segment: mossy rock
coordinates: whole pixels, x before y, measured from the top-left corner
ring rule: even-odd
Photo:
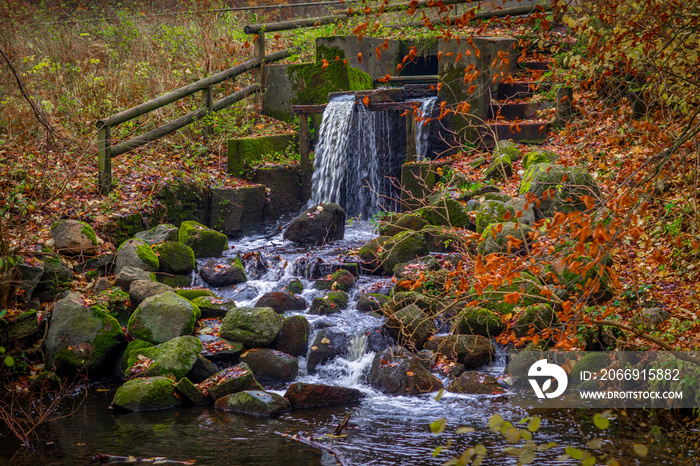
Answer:
[[[495,377],[492,375],[474,371],[467,371],[462,374],[448,386],[447,391],[454,393],[471,394],[484,394],[503,393],[503,390]]]
[[[414,258],[423,256],[429,253],[427,246],[420,232],[406,231],[392,237],[384,243],[383,248],[380,254],[381,265],[384,272],[388,274],[393,273],[394,268],[397,264],[411,261]]]
[[[499,192],[489,192],[482,195],[484,201],[490,200],[494,200],[506,203],[510,202],[512,198],[507,194]]]
[[[248,348],[253,348],[268,347],[272,344],[283,325],[285,318],[281,315],[276,313],[273,308],[265,307],[259,308],[241,307],[229,311],[223,321],[220,330],[220,337],[243,343]]]
[[[244,361],[232,367],[220,371],[206,380],[202,385],[209,387],[207,390],[207,395],[214,400],[217,400],[228,395],[242,391],[249,390],[262,390],[262,387],[255,378],[249,366]]]
[[[523,169],[526,170],[535,164],[544,163],[554,164],[559,158],[558,154],[547,150],[540,149],[538,150],[530,151],[524,155],[522,159]]]
[[[429,251],[432,252],[446,253],[458,251],[466,246],[464,238],[455,233],[455,231],[447,227],[428,225],[421,230],[424,240]]]
[[[506,205],[512,207],[515,212],[515,217],[513,221],[531,226],[533,225],[538,218],[535,211],[535,202],[527,202],[526,200],[518,198],[512,198],[506,201]]]
[[[399,344],[403,346],[420,350],[428,339],[436,330],[434,322],[427,313],[414,304],[411,304],[392,313],[387,321],[386,326],[391,335],[396,338]]]
[[[219,257],[227,249],[228,243],[228,236],[210,229],[200,223],[193,221],[186,221],[181,224],[178,236],[178,241],[183,244],[191,248],[196,258],[215,257]]]
[[[197,359],[202,349],[202,343],[192,335],[177,337],[158,345],[131,351],[128,358],[126,376],[146,377],[161,376],[171,376],[178,380],[183,377],[190,371]],[[147,360],[151,360],[147,365],[143,362]]]
[[[342,291],[330,291],[322,296],[314,298],[309,310],[309,314],[314,315],[326,315],[338,313],[347,308],[349,301],[349,295]]]
[[[128,381],[123,385],[117,389],[111,405],[124,409],[132,411],[149,411],[172,408],[178,405],[179,401],[175,394],[174,382],[170,379],[165,377],[152,377],[148,378],[139,378]]]
[[[408,291],[406,292],[399,292],[390,297],[383,307],[383,313],[388,316],[390,316],[400,309],[413,304],[417,305],[422,310],[431,314],[435,312],[437,308],[435,301],[420,293],[415,291]]]
[[[530,166],[525,172],[520,183],[519,194],[522,198],[534,197],[540,201],[538,209],[544,217],[551,217],[557,212],[567,213],[577,211],[583,211],[587,210],[585,198],[590,197],[596,204],[602,195],[600,188],[594,179],[586,170],[575,167],[566,167],[545,163],[539,163]]]
[[[503,331],[505,327],[500,316],[490,310],[482,308],[467,308],[458,315],[455,320],[458,333],[470,335],[481,335],[489,338],[497,336]]]
[[[190,301],[200,309],[202,318],[209,318],[216,317],[223,318],[229,310],[236,308],[236,303],[233,301],[228,299],[209,296],[200,296]]]
[[[288,283],[284,288],[287,292],[294,294],[300,294],[303,292],[304,288],[302,282],[298,279],[294,279]]]
[[[511,140],[501,140],[496,142],[496,147],[494,147],[493,154],[494,158],[498,155],[505,155],[511,158],[512,161],[516,161],[520,159],[521,153],[519,145],[515,142]]]
[[[422,217],[429,225],[448,226],[462,228],[466,228],[470,226],[471,220],[469,216],[460,203],[453,199],[439,199],[430,205],[423,208]]]
[[[277,350],[295,356],[306,356],[308,348],[309,338],[311,331],[311,327],[306,317],[300,315],[296,315],[285,318],[283,325],[276,338],[273,343],[272,347]]]
[[[572,379],[577,383],[583,382],[582,376],[582,372],[587,371],[585,372],[595,373],[610,366],[611,362],[610,354],[606,352],[588,352],[576,363],[571,372]]]
[[[58,253],[69,256],[93,256],[97,251],[98,241],[94,229],[87,223],[75,220],[60,220],[53,223],[50,229],[50,235],[54,242],[54,246]]]
[[[385,303],[389,300],[388,296],[382,294],[372,293],[368,293],[360,296],[361,297],[357,300],[356,307],[359,311],[368,312],[380,312]]]
[[[129,239],[122,244],[117,251],[115,262],[115,272],[118,273],[124,268],[128,266],[141,269],[150,272],[154,272],[158,270],[159,266],[159,262],[158,258],[148,245],[144,241],[136,239]]]
[[[130,295],[118,287],[113,287],[101,292],[98,296],[98,302],[106,307],[107,312],[118,320],[121,324],[125,325],[131,313],[129,308],[130,300]]]
[[[490,224],[484,230],[481,236],[481,240],[477,248],[479,253],[485,256],[495,253],[506,254],[514,254],[526,247],[530,239],[529,235],[531,228],[527,225],[510,222],[495,224]],[[514,240],[509,239],[514,237]]]
[[[187,377],[183,377],[181,380],[174,385],[176,392],[180,394],[186,400],[195,405],[204,405],[209,403],[206,397],[200,389],[191,381]]]
[[[169,291],[162,294],[145,299],[134,312],[128,322],[128,327],[129,334],[137,338],[157,344],[165,342],[182,335],[188,335],[194,332],[196,321],[201,317],[201,311],[187,299]]]
[[[274,417],[286,412],[291,411],[291,404],[287,399],[273,392],[257,391],[243,391],[220,398],[216,401],[215,406],[218,409],[260,417]]]
[[[479,301],[478,306],[488,309],[502,315],[512,312],[517,308],[528,306],[534,304],[549,303],[549,299],[539,294],[540,289],[535,283],[539,280],[530,274],[524,273],[521,278],[515,279],[511,284],[505,283],[497,287],[489,286],[484,289],[480,295],[474,293],[469,296],[467,300],[475,300]],[[520,294],[519,300],[514,303],[509,303],[504,300],[504,296],[514,293]]]
[[[360,248],[358,252],[359,256],[365,264],[365,268],[369,269],[372,271],[379,268],[379,258],[384,244],[392,238],[388,236],[379,236]]]
[[[569,264],[562,264],[561,260],[554,261],[559,271],[559,283],[571,294],[577,294],[583,297],[588,302],[595,304],[601,304],[611,299],[614,295],[613,283],[609,275],[603,267],[612,265],[612,258],[609,256],[604,257],[603,260],[590,267],[593,258],[587,256],[577,256],[574,261]]]
[[[173,274],[188,274],[195,269],[195,258],[193,250],[189,247],[178,242],[172,241],[166,241],[155,244],[152,249],[159,259],[159,266],[158,271]]]
[[[350,291],[354,285],[356,280],[353,274],[344,269],[339,269],[331,274],[330,279],[318,280],[315,284],[315,288],[323,290],[338,290],[346,292]]]
[[[117,367],[117,376],[120,378],[126,378],[126,371],[129,364],[129,358],[131,353],[140,351],[140,350],[154,346],[152,343],[142,340],[136,339],[129,342],[121,356],[120,360]]]
[[[200,297],[208,297],[217,298],[217,296],[214,292],[209,289],[205,288],[180,288],[175,290],[176,294],[190,301],[192,301]]]
[[[152,246],[158,243],[166,241],[177,241],[179,228],[171,224],[160,224],[153,228],[139,232],[134,235],[134,238],[142,240],[150,246]]]
[[[379,233],[388,236],[393,236],[401,232],[409,230],[414,231],[420,231],[428,222],[416,214],[407,214],[399,216],[394,216],[390,217],[386,224],[379,228]]]
[[[521,312],[516,321],[512,326],[516,336],[523,337],[530,334],[531,330],[537,333],[545,329],[556,326],[559,322],[555,312],[550,304],[542,303],[526,306]]]
[[[483,202],[476,214],[476,229],[477,233],[482,233],[488,225],[501,223],[515,220],[515,210],[511,207],[500,201],[491,200]]]
[[[425,348],[432,351],[443,355],[450,359],[463,364],[468,369],[477,368],[492,361],[495,350],[494,346],[490,339],[479,335],[448,335],[446,336],[437,336],[426,343]]]
[[[487,180],[491,179],[498,180],[503,180],[513,177],[513,171],[511,156],[504,154],[494,153],[494,155],[491,163],[484,173],[484,178]]]
[[[174,289],[177,288],[186,288],[191,286],[193,281],[191,275],[174,274],[160,273],[155,273],[155,280],[162,284],[166,285]]]

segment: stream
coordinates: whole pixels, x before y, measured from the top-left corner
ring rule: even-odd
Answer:
[[[503,437],[488,430],[488,419],[497,412],[513,424],[535,413],[543,418],[540,430],[532,438],[538,444],[557,443],[554,447],[538,453],[534,464],[580,464],[579,460],[556,461],[567,445],[585,448],[587,440],[596,437],[610,440],[613,433],[603,434],[589,423],[573,422],[569,412],[561,411],[527,411],[509,404],[507,395],[460,395],[447,392],[436,402],[436,392],[412,397],[387,396],[367,385],[365,381],[375,353],[368,348],[367,331],[381,327],[384,320],[355,310],[354,304],[361,293],[390,288],[390,278],[361,275],[350,295],[350,306],[339,314],[316,316],[290,311],[306,316],[312,327],[311,342],[319,328],[333,326],[352,336],[346,353],[320,368],[316,374],[307,376],[305,359],[300,358],[299,381],[357,388],[367,396],[354,405],[291,412],[274,419],[262,419],[216,410],[212,407],[188,407],[152,412],[124,413],[108,409],[117,384],[95,385],[81,407],[70,417],[47,424],[39,432],[40,440],[35,454],[17,447],[17,442],[6,436],[0,438],[0,464],[64,465],[89,464],[97,453],[147,458],[161,456],[180,461],[193,460],[202,465],[335,465],[336,461],[332,455],[283,437],[276,432],[289,434],[308,433],[318,438],[332,433],[346,413],[350,413],[350,422],[342,437],[318,440],[340,452],[349,465],[439,465],[481,442],[489,452],[483,463],[491,465],[517,465],[517,458],[501,452],[508,445]],[[235,300],[238,306],[252,306],[265,292],[278,290],[292,278],[300,278],[304,286],[303,296],[309,304],[318,293],[307,271],[316,267],[322,274],[325,267],[342,261],[348,250],[360,247],[374,237],[369,223],[355,221],[346,227],[345,239],[324,247],[311,249],[283,241],[281,235],[250,237],[231,242],[226,255],[260,253],[267,265],[267,271],[257,272],[248,268],[249,281],[234,288],[214,290],[218,295]],[[696,464],[675,461],[668,456],[651,452],[646,459],[617,457],[621,464]],[[499,375],[503,373],[506,361],[505,353],[500,349],[493,365],[481,370]],[[443,433],[434,435],[428,424],[441,417],[447,418],[447,426]],[[632,438],[618,437],[606,445],[613,451],[632,444]],[[434,457],[433,450],[449,441],[453,444]],[[475,429],[467,434],[456,434],[454,430],[461,426]],[[283,395],[286,387],[274,386],[267,389]],[[577,417],[590,420],[592,412]],[[196,275],[194,285],[204,285]]]

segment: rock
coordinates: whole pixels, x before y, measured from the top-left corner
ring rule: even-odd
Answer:
[[[236,301],[247,301],[251,300],[255,298],[259,295],[260,291],[256,286],[251,283],[244,283],[238,285],[232,290],[228,291],[228,296],[232,299]]]
[[[316,372],[317,367],[324,364],[345,353],[348,347],[349,339],[347,335],[340,330],[333,328],[324,328],[318,332],[313,342],[307,357],[307,373],[312,374]]]
[[[366,396],[358,389],[318,384],[311,384],[298,382],[290,385],[285,393],[284,397],[289,400],[293,409],[316,408],[328,406],[353,404]]]
[[[96,254],[98,245],[97,237],[93,228],[86,223],[74,220],[60,220],[53,223],[50,230],[50,236],[54,241],[54,247],[58,253],[68,256],[92,256]]]
[[[571,262],[567,264],[562,256],[557,258],[552,262],[554,271],[558,274],[558,282],[563,285],[567,292],[571,294],[580,294],[585,301],[595,304],[601,304],[611,299],[614,295],[613,284],[609,274],[603,267],[608,267],[612,265],[612,259],[609,255],[600,260],[598,260],[592,265],[593,259],[588,256],[579,256],[574,258],[568,258]]]
[[[155,274],[157,281],[173,288],[186,288],[191,286],[193,281],[191,275],[172,274],[160,273]]]
[[[427,247],[430,252],[437,252],[441,253],[454,252],[463,247],[465,242],[463,238],[455,233],[456,230],[446,227],[428,225],[421,230],[422,235]]]
[[[501,333],[505,327],[500,316],[489,310],[481,308],[467,308],[458,315],[456,319],[456,326],[459,334],[470,335],[480,335],[489,338],[495,337]]]
[[[120,357],[115,372],[116,377],[121,379],[125,379],[127,378],[126,374],[129,363],[129,356],[132,352],[143,349],[148,348],[153,346],[153,344],[142,340],[137,339],[129,342]]]
[[[509,155],[497,152],[494,152],[492,160],[489,166],[484,173],[484,179],[487,180],[491,179],[498,180],[504,180],[512,177],[513,175],[512,159]]]
[[[583,355],[580,360],[577,361],[571,372],[571,379],[577,383],[580,383],[584,381],[582,377],[582,372],[587,371],[585,372],[595,373],[600,371],[605,368],[609,367],[613,361],[611,361],[610,353],[604,352],[588,352]]]
[[[311,330],[309,322],[304,316],[297,315],[285,318],[282,327],[273,342],[272,347],[277,350],[295,356],[306,356],[308,349],[310,330]]]
[[[537,219],[534,207],[534,203],[527,202],[526,200],[518,198],[512,198],[506,202],[506,206],[510,206],[514,209],[515,213],[514,221],[531,226]]]
[[[392,237],[384,243],[383,248],[380,254],[381,266],[385,273],[389,274],[393,273],[394,268],[397,264],[402,263],[409,262],[417,257],[423,256],[429,253],[427,246],[421,233],[417,232],[406,231]]]
[[[332,203],[314,206],[308,209],[291,222],[283,234],[284,239],[302,244],[315,245],[320,245],[337,240],[342,240],[344,236],[346,214],[344,210],[336,204]]]
[[[379,233],[388,236],[393,236],[404,231],[410,230],[413,231],[421,231],[428,223],[428,222],[416,214],[407,214],[397,217],[399,219],[393,218],[385,225],[379,228]]]
[[[24,292],[25,301],[29,302],[34,291],[37,287],[44,273],[44,267],[37,265],[17,264],[16,269],[20,276],[20,280],[18,288]]]
[[[165,377],[152,377],[148,378],[139,378],[128,381],[117,389],[111,405],[124,409],[132,411],[148,411],[172,408],[178,405],[179,401],[175,394],[175,390],[173,381]]]
[[[523,337],[529,334],[531,328],[534,328],[534,332],[538,333],[546,328],[550,328],[554,326],[558,323],[558,319],[551,305],[543,303],[529,305],[523,309],[512,326],[516,336]]]
[[[132,307],[137,307],[147,298],[159,295],[169,291],[173,291],[173,288],[161,283],[150,280],[133,280],[129,287],[129,296]]]
[[[503,393],[503,390],[496,378],[491,375],[473,371],[467,371],[462,374],[448,386],[447,391],[455,393],[470,394],[486,394]]]
[[[641,314],[635,315],[631,320],[631,325],[636,328],[641,328],[643,330],[650,330],[646,327],[654,328],[670,318],[670,313],[662,308],[652,307],[643,310]]]
[[[165,342],[179,336],[192,334],[197,320],[200,316],[200,310],[189,301],[169,291],[162,294],[145,299],[134,312],[128,321],[128,331],[133,337],[157,344]]]
[[[485,194],[479,198],[485,201],[488,200],[494,200],[506,203],[508,203],[512,200],[511,196],[505,193],[497,192],[490,192]]]
[[[197,298],[206,296],[207,297],[217,298],[217,295],[211,290],[207,288],[195,287],[188,287],[184,288],[179,288],[175,290],[176,294],[190,301],[192,301]]]
[[[358,254],[364,263],[364,269],[370,272],[381,272],[380,263],[380,255],[383,249],[383,245],[392,237],[385,236],[381,236],[376,238],[360,248]]]
[[[206,387],[206,394],[214,400],[216,400],[227,395],[246,390],[263,390],[262,386],[258,383],[249,367],[246,363],[239,363],[238,365],[222,370],[204,381],[201,385]]]
[[[148,245],[143,240],[131,239],[122,243],[117,252],[115,262],[115,271],[118,275],[125,267],[132,267],[149,272],[154,272],[158,270],[159,266],[159,262],[158,258]]]
[[[484,202],[476,214],[476,231],[481,234],[489,224],[497,224],[515,220],[515,210],[510,206],[500,201],[490,200]]]
[[[201,390],[193,384],[194,383],[184,376],[181,380],[174,385],[175,390],[183,397],[192,404],[197,405],[204,405],[209,403],[209,402]]]
[[[366,312],[380,312],[384,304],[389,300],[388,296],[380,294],[372,293],[368,293],[360,296],[356,304],[356,308],[361,311]]]
[[[424,207],[422,216],[430,225],[443,226],[448,226],[462,228],[466,228],[470,226],[471,220],[469,216],[460,203],[453,199],[449,198],[447,199],[440,199],[428,206]]]
[[[133,238],[142,240],[152,247],[154,244],[166,241],[178,241],[178,234],[179,230],[176,226],[169,224],[161,224],[148,230],[142,231],[135,234]]]
[[[112,288],[112,284],[108,279],[104,277],[101,277],[96,280],[94,287],[93,285],[93,293],[98,294],[110,288]]]
[[[343,269],[339,269],[331,274],[329,278],[321,280],[317,280],[315,283],[315,288],[323,290],[340,290],[345,292],[349,292],[355,284],[355,278],[353,274],[348,271]]]
[[[38,319],[38,313],[34,308],[11,319],[5,318],[0,318],[0,347],[17,347],[17,342],[21,342],[30,337],[43,335],[47,322],[43,319],[40,323]]]
[[[219,257],[227,249],[228,243],[228,236],[210,229],[200,223],[193,221],[183,221],[180,227],[178,235],[178,241],[183,244],[191,248],[196,258]]]
[[[99,304],[105,308],[104,311],[116,318],[120,325],[125,325],[131,315],[130,298],[129,294],[125,292],[119,287],[113,287],[104,291],[97,295],[97,300]]]
[[[88,305],[80,294],[71,292],[68,296],[56,303],[53,310],[45,343],[46,350],[47,366],[51,367],[55,365],[67,373],[75,373],[82,370],[86,370],[92,375],[98,375],[107,372],[108,367],[125,343],[125,338],[122,330],[117,320],[106,312],[98,305]]]
[[[534,197],[540,201],[538,209],[544,217],[551,217],[557,212],[569,213],[575,211],[583,211],[587,210],[585,199],[589,201],[591,208],[596,204],[602,195],[600,188],[591,175],[583,169],[575,167],[566,167],[545,163],[539,163],[531,166],[526,170],[520,183],[519,196],[523,198],[529,198]],[[547,197],[544,193],[550,193]]]
[[[274,417],[291,410],[290,402],[285,398],[275,393],[262,391],[246,391],[233,394],[217,399],[215,407],[219,409],[261,417]]]
[[[378,325],[378,326],[369,328],[364,331],[367,339],[366,341],[367,349],[375,353],[383,351],[388,348],[396,345],[396,340],[388,333],[383,325]]]
[[[196,360],[191,369],[186,376],[189,379],[195,383],[200,383],[212,376],[216,374],[219,370],[216,365],[206,358],[200,355],[199,355]]]
[[[468,369],[480,367],[491,362],[495,350],[492,342],[488,339],[482,336],[474,335],[450,335],[448,336],[437,336],[426,343],[425,348],[445,356],[449,359],[462,363]]]
[[[139,268],[129,266],[125,266],[115,275],[114,285],[128,292],[130,289],[132,283],[136,281],[154,281],[155,278],[153,273]]]
[[[494,147],[493,154],[495,156],[499,156],[506,155],[510,157],[513,161],[517,161],[521,158],[521,154],[519,145],[515,142],[511,140],[501,140],[496,142],[496,147]]]
[[[255,303],[255,307],[269,307],[275,310],[276,312],[281,314],[287,311],[298,310],[303,310],[307,307],[305,298],[294,296],[293,294],[286,292],[269,292],[265,294]]]
[[[201,318],[223,318],[229,310],[236,308],[236,303],[233,301],[226,298],[221,298],[209,296],[200,296],[190,301],[200,309],[201,313]]]
[[[487,256],[494,253],[503,254],[514,254],[526,247],[530,240],[529,234],[532,230],[528,225],[511,222],[502,222],[504,223],[492,224],[487,225],[482,232],[480,242],[477,248],[478,252],[483,256]]]
[[[235,285],[247,281],[244,267],[239,258],[229,258],[222,261],[210,260],[201,268],[200,275],[206,283],[213,287],[221,287]]]
[[[159,272],[171,274],[180,274],[187,275],[195,269],[195,258],[193,250],[189,247],[176,241],[165,241],[153,245],[152,249],[159,259]]]
[[[436,331],[433,320],[422,310],[414,303],[394,312],[387,321],[386,326],[390,334],[397,340],[400,345],[414,348],[417,350],[421,349],[430,335]]]
[[[93,258],[92,258],[77,266],[75,270],[79,273],[83,273],[88,275],[92,272],[100,276],[109,276],[114,274],[115,256],[114,254],[103,254]]]
[[[397,279],[409,279],[414,280],[418,279],[421,273],[426,273],[429,271],[434,271],[442,268],[440,261],[431,255],[428,255],[415,259],[411,262],[398,264],[394,269],[393,272]]]
[[[395,293],[386,303],[383,308],[383,313],[389,317],[399,310],[408,306],[414,304],[423,311],[429,313],[435,311],[435,303],[429,298],[418,292],[411,291],[407,292],[403,292]]]
[[[254,348],[267,347],[272,344],[283,325],[284,321],[284,316],[276,313],[272,308],[266,307],[260,308],[252,307],[241,307],[229,311],[223,321],[220,330],[221,337],[243,343],[247,348]]]
[[[300,294],[302,293],[304,288],[302,282],[298,279],[292,279],[290,282],[285,285],[282,291],[285,291],[294,294]]]
[[[349,300],[348,294],[342,291],[329,291],[322,296],[314,298],[310,307],[308,313],[312,315],[328,315],[338,313],[347,308]]]
[[[61,292],[68,288],[74,277],[73,272],[57,257],[44,256],[41,259],[43,263],[43,273],[39,282],[34,291],[34,297],[38,297],[42,302],[51,301]]]
[[[214,335],[200,334],[196,337],[202,342],[203,348],[201,355],[216,364],[220,364],[223,368],[239,362],[241,353],[245,350],[242,343],[221,338]]]
[[[298,376],[298,362],[296,358],[286,353],[271,349],[256,349],[247,351],[240,359],[249,366],[258,381],[264,383],[284,383],[293,381]]]
[[[138,377],[171,376],[177,380],[189,373],[196,361],[202,348],[201,342],[195,337],[189,335],[174,338],[159,345],[131,351],[128,357],[128,364],[126,372],[127,377],[137,376]]]
[[[400,347],[393,347],[376,354],[372,364],[369,380],[371,386],[385,393],[402,396],[409,395],[417,395],[438,390],[443,387],[441,382],[425,368],[419,359],[406,350]]]
[[[559,156],[555,153],[551,151],[539,149],[541,150],[537,150],[531,151],[525,154],[522,159],[523,169],[526,170],[530,168],[533,165],[541,163],[545,163],[554,164],[558,160]]]

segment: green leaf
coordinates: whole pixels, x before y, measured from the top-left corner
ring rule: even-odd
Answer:
[[[574,459],[579,459],[579,460],[583,458],[583,451],[577,449],[573,447],[566,447],[565,451],[568,456]]]
[[[2,309],[4,310],[0,310],[0,318],[1,318],[7,313],[7,309]]]
[[[556,446],[558,444],[555,442],[550,442],[550,443],[542,445],[540,445],[536,448],[540,451],[544,451],[552,448]]]
[[[429,426],[431,431],[435,434],[439,434],[443,432],[446,426],[446,417],[445,419],[444,417],[430,423]]]
[[[491,430],[495,432],[499,432],[502,424],[503,424],[503,419],[502,415],[498,414],[494,414],[488,421],[488,425]]]
[[[608,428],[610,423],[608,418],[604,417],[599,413],[598,413],[594,415],[593,420],[594,424],[598,429],[603,430],[607,429]]]
[[[531,448],[526,448],[524,449],[523,449],[519,457],[519,464],[531,464],[535,459],[535,453],[533,449]]]
[[[432,453],[433,458],[434,457],[437,457],[441,452],[444,447],[442,446],[437,446]]]
[[[529,431],[524,429],[520,429],[519,431],[522,438],[526,441],[531,441],[532,439],[532,433]]]
[[[445,389],[443,388],[439,390],[435,397],[435,401],[439,401],[442,397],[445,391]]]
[[[588,447],[592,449],[600,449],[603,445],[603,440],[601,439],[593,439],[588,442]]]
[[[540,426],[541,418],[537,416],[531,418],[529,424],[528,422],[527,430],[534,433],[538,431]]]
[[[507,442],[512,443],[516,443],[520,441],[521,437],[519,430],[514,428],[508,428],[503,434]]]
[[[482,444],[477,444],[475,447],[475,453],[478,455],[485,455],[487,454],[487,450],[485,446]]]
[[[4,359],[4,364],[9,367],[12,367],[14,364],[14,359],[10,356],[6,356]]]
[[[595,456],[590,456],[581,461],[581,465],[584,466],[593,466],[595,465],[597,460]]]
[[[646,457],[648,453],[648,449],[645,445],[641,444],[633,444],[633,450],[636,455],[640,457]]]
[[[475,429],[470,427],[460,427],[456,429],[455,433],[458,434],[463,434],[470,433],[475,431]]]

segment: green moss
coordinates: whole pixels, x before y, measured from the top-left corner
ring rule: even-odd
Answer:
[[[137,255],[142,261],[150,266],[156,270],[159,268],[159,259],[151,249],[151,248],[143,244],[139,244],[136,248]]]
[[[319,43],[320,44],[316,44],[316,61],[322,61],[324,58],[330,62],[335,61],[337,56],[339,62],[346,58],[345,52],[339,47],[329,47]]]
[[[79,222],[81,225],[81,234],[86,237],[91,241],[93,245],[97,246],[98,242],[96,234],[94,230],[91,226],[84,222]]]
[[[337,306],[341,309],[346,309],[349,301],[349,295],[343,291],[331,291],[327,294],[326,299]]]
[[[300,280],[296,279],[286,285],[285,290],[293,294],[301,294],[303,291],[303,285]]]
[[[228,243],[228,236],[208,228],[203,224],[193,221],[184,221],[181,225],[178,234],[178,241],[192,249],[196,258],[207,257],[219,257],[227,247]]]
[[[133,411],[142,411],[163,409],[176,406],[178,402],[172,380],[165,377],[153,377],[149,378],[132,379],[117,389],[112,404]]]
[[[372,79],[368,74],[346,65],[341,61],[329,61],[328,66],[324,69],[321,62],[306,64],[289,65],[287,70],[295,95],[291,101],[291,105],[312,104],[321,104],[328,101],[328,94],[333,92],[346,91],[368,90],[372,89]]]
[[[248,167],[261,160],[266,156],[276,153],[285,153],[289,151],[296,151],[297,141],[297,135],[276,135],[274,136],[250,137],[246,138],[232,139],[228,141],[227,149],[228,159],[228,172],[236,175],[240,174]]]
[[[502,202],[498,201],[485,201],[477,212],[476,217],[476,231],[481,234],[487,226],[491,224],[497,224],[515,219],[515,211],[513,207],[509,206]]]
[[[189,247],[178,242],[170,241],[167,241],[153,245],[152,249],[159,257],[159,271],[169,273],[188,273],[194,269],[196,264],[193,250]]]
[[[553,163],[557,161],[558,157],[556,153],[550,151],[544,150],[534,150],[536,151],[531,151],[525,154],[522,159],[523,167],[526,170],[532,166],[536,164],[543,163]]]
[[[471,334],[480,335],[488,337],[494,337],[501,333],[505,327],[500,317],[490,310],[481,308],[471,308],[466,310],[458,317],[457,322],[458,329],[461,334]]]
[[[582,357],[575,365],[571,373],[573,379],[578,382],[582,382],[581,372],[586,371],[593,373],[597,372],[604,368],[608,367],[611,363],[610,355],[605,352],[589,352]]]
[[[194,300],[196,298],[204,296],[216,297],[215,293],[209,289],[203,288],[182,288],[175,290],[175,293],[184,298],[190,301]]]
[[[518,144],[510,140],[504,140],[502,141],[497,141],[496,146],[493,153],[494,157],[497,155],[506,155],[512,160],[517,160],[520,156],[520,150]]]

